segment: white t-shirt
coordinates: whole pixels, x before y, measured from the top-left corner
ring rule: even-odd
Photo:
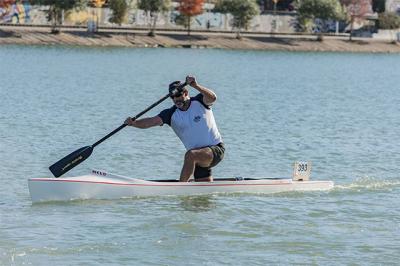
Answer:
[[[207,105],[203,102],[203,94],[199,94],[196,96],[190,98],[190,106],[185,112],[175,106],[164,110],[158,115],[162,120],[164,124],[169,124],[182,142],[187,150],[216,145],[222,142],[222,138],[218,130],[211,107]]]

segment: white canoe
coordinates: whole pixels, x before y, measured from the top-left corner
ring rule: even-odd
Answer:
[[[131,178],[100,171],[93,170],[91,174],[74,177],[48,178],[32,178],[28,180],[30,194],[33,203],[49,201],[64,201],[78,199],[115,199],[142,196],[192,195],[196,195],[218,193],[272,193],[298,191],[319,191],[332,189],[335,184],[331,181],[298,181],[291,179],[267,178],[220,178],[214,179],[214,182],[179,182],[176,180],[146,180]]]

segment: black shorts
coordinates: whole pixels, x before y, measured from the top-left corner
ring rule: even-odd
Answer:
[[[195,167],[194,176],[195,180],[201,178],[205,178],[211,176],[212,174],[211,168],[217,165],[224,157],[225,148],[223,143],[219,143],[219,144],[213,146],[209,146],[209,147],[212,151],[213,155],[213,160],[210,166],[208,167],[201,167],[196,165]]]

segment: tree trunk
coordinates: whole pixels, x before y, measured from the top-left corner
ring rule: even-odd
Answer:
[[[238,39],[238,40],[242,39],[242,37],[240,33],[240,29],[237,30],[236,39]]]
[[[241,24],[239,21],[238,25],[236,38],[239,40],[243,38],[242,37],[240,33],[241,31]]]
[[[354,16],[351,16],[351,23],[350,27],[351,25],[350,32],[349,41],[352,41],[352,38],[354,26]]]
[[[155,35],[155,31],[158,15],[158,14],[157,12],[154,16],[154,18],[150,12],[150,16],[151,16],[153,20],[151,24],[150,31],[148,35],[149,36],[154,37]]]
[[[52,23],[51,32],[53,34],[59,34],[60,32],[57,26],[58,26],[59,23],[58,22],[59,19],[58,12],[57,8],[53,6],[54,7],[50,7],[49,13],[51,17],[51,25]]]
[[[187,22],[188,28],[188,36],[190,36],[190,34],[191,28],[190,30],[191,22],[191,16],[187,16],[188,20]]]
[[[322,24],[322,28],[321,29],[317,34],[317,41],[319,42],[323,42],[324,40],[324,34],[326,27],[325,20]]]

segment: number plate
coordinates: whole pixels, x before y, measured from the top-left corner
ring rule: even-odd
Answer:
[[[309,180],[310,175],[311,171],[311,162],[295,162],[294,166],[293,179],[293,180],[298,181],[305,181]]]

